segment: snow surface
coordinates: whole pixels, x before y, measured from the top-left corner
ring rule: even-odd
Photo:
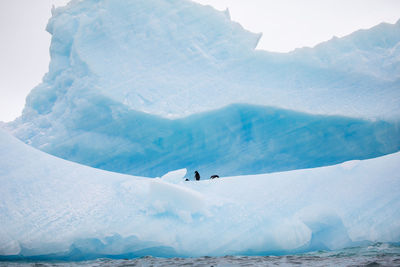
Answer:
[[[185,169],[170,173],[162,178],[148,179],[103,171],[63,160],[34,149],[0,130],[0,249],[1,259],[42,255],[41,259],[88,259],[102,256],[115,257],[130,257],[146,255],[161,256],[189,256],[239,254],[254,255],[274,254],[323,249],[338,249],[366,241],[381,242],[400,242],[400,153],[363,161],[352,161],[334,166],[270,174],[223,178],[211,180],[184,182]]]

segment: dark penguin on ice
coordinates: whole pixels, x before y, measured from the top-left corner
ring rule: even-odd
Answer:
[[[195,180],[198,181],[200,180],[200,175],[198,171],[193,172],[195,173]]]

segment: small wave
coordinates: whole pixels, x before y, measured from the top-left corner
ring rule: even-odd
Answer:
[[[9,262],[0,262],[0,267],[6,266],[15,267],[19,266],[46,267],[62,267],[66,266],[83,267],[98,267],[107,266],[111,267],[134,266],[196,266],[200,267],[221,266],[267,266],[271,265],[278,266],[293,266],[297,265],[314,266],[400,266],[400,246],[396,244],[379,243],[333,251],[321,251],[304,254],[279,256],[235,256],[213,257],[206,256],[195,258],[161,258],[146,256],[134,259],[122,259],[118,260],[108,259],[99,259],[90,261],[72,262]]]

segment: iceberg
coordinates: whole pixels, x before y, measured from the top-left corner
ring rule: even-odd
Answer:
[[[373,159],[346,162],[335,166],[268,174],[232,177],[188,182],[183,181],[185,170],[171,172],[161,178],[149,179],[104,171],[60,159],[30,147],[7,133],[0,131],[0,223],[0,259],[47,259],[78,260],[102,257],[121,258],[149,255],[162,257],[213,255],[270,255],[324,249],[337,249],[367,242],[400,242],[400,198],[398,193],[400,189],[400,152]]]
[[[67,6],[55,9],[47,27],[52,36],[49,71],[38,86],[28,95],[22,116],[10,123],[1,124],[0,139],[0,260],[26,259],[83,260],[103,257],[128,258],[148,255],[166,257],[183,257],[235,255],[274,255],[321,250],[332,250],[374,242],[400,242],[400,133],[399,24],[384,24],[309,48],[299,49],[287,54],[271,53],[254,49],[261,35],[249,32],[230,19],[229,14],[185,0],[73,0]],[[199,182],[183,180],[198,169],[203,179]],[[206,179],[213,174],[220,174],[220,179]]]

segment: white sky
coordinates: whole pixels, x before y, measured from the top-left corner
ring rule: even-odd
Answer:
[[[361,28],[369,28],[381,22],[395,23],[400,17],[400,0],[194,0],[197,2],[211,5],[220,10],[229,8],[232,19],[242,24],[245,28],[254,32],[262,32],[263,36],[258,47],[269,51],[286,52],[302,46],[313,46],[320,42],[328,40],[335,36],[341,37]],[[10,121],[21,114],[25,101],[25,97],[33,87],[40,83],[41,79],[48,69],[50,36],[45,29],[52,5],[58,6],[66,4],[69,0],[0,0],[0,121]]]

